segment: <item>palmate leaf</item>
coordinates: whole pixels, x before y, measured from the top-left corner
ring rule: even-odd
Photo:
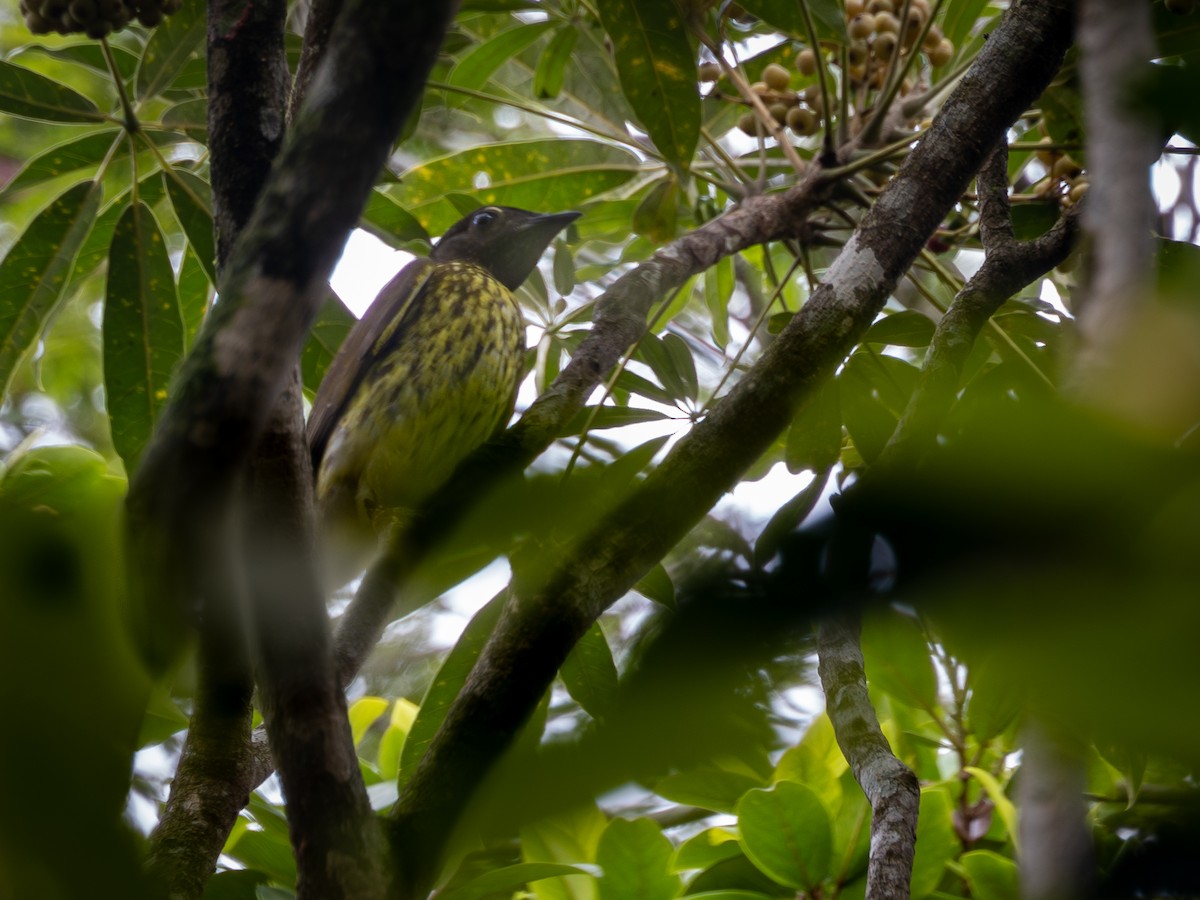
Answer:
[[[614,54],[622,90],[646,132],[664,157],[678,169],[687,170],[698,140],[701,118],[701,104],[698,87],[696,57],[677,7],[669,3],[640,3],[635,0],[599,0],[596,10],[614,45]]]
[[[177,296],[174,275],[161,231],[149,207],[139,201],[127,207],[115,226],[111,247],[103,325],[105,388],[114,445],[124,461],[128,471],[132,471],[150,436],[159,411],[166,402],[169,381],[184,349],[184,328]]]
[[[596,141],[550,139],[485,145],[435,159],[407,170],[388,193],[399,205],[412,212],[430,234],[441,234],[464,214],[446,195],[468,192],[481,181],[487,184],[466,198],[474,204],[499,204],[546,212],[573,209],[626,182],[640,171],[638,161],[628,152]]]
[[[74,186],[37,216],[0,264],[0,394],[6,393],[17,365],[37,339],[45,323],[62,297],[77,256],[91,228],[99,206],[101,189],[98,183],[89,181]]]
[[[0,111],[14,116],[40,121],[74,123],[95,123],[103,120],[104,116],[93,101],[69,87],[31,70],[0,60]]]

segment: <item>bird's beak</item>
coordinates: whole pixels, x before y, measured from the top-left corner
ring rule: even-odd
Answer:
[[[581,212],[575,211],[544,214],[529,217],[520,223],[519,228],[520,232],[545,236],[548,244],[549,239],[581,216]]]

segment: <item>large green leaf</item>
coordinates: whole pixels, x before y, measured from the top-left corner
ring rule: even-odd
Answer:
[[[604,870],[598,884],[600,900],[670,900],[678,894],[681,886],[679,876],[670,871],[674,850],[670,841],[652,820],[645,818],[630,820],[618,818],[610,822],[601,838],[597,852],[597,862]]]
[[[198,333],[214,295],[214,288],[207,274],[190,246],[185,252],[177,280],[177,286],[181,312],[185,329],[185,349],[190,348]]]
[[[409,732],[401,752],[398,786],[402,790],[437,732],[493,629],[502,609],[504,596],[500,594],[479,610],[467,625],[457,643],[447,656],[421,702],[420,710]]]
[[[100,185],[96,182],[85,182],[71,188],[37,216],[0,264],[0,394],[6,393],[16,367],[41,333],[43,326],[62,296],[78,253],[93,224],[100,201]]]
[[[184,350],[184,329],[174,277],[163,235],[149,207],[139,201],[126,208],[114,230],[110,254],[103,328],[106,397],[114,444],[131,472],[151,434],[159,411],[166,402],[170,378]]]
[[[622,91],[653,143],[668,161],[681,170],[688,168],[699,137],[701,114],[696,57],[678,8],[672,3],[631,0],[599,0],[596,11],[611,39]]]
[[[101,121],[104,117],[93,101],[69,87],[31,70],[0,59],[0,112],[23,118],[49,122],[90,123]]]
[[[775,880],[790,887],[813,892],[829,874],[832,855],[832,832],[829,814],[815,793],[807,787],[791,782],[780,782],[770,789],[749,791],[737,806],[742,843],[747,855],[758,868]]]
[[[208,183],[188,171],[174,167],[168,167],[163,173],[165,186],[175,213],[192,248],[214,287],[217,283],[215,248],[211,201],[211,190]]]
[[[640,168],[634,156],[623,150],[593,141],[552,139],[484,145],[429,161],[403,173],[400,184],[389,191],[394,200],[414,214],[429,233],[440,234],[463,215],[452,203],[442,202],[447,193],[472,191],[474,185],[486,183],[472,194],[480,203],[509,205],[540,211],[560,211],[574,208],[630,180]]]
[[[137,80],[137,95],[143,99],[154,97],[170,86],[191,60],[203,53],[203,40],[206,29],[206,4],[198,0],[184,0],[182,7],[154,30],[144,50]]]

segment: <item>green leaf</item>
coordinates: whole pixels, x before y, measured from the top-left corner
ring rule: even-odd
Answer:
[[[1013,205],[1011,214],[1014,236],[1019,240],[1031,240],[1047,232],[1058,220],[1061,208],[1056,200],[1017,203]]]
[[[214,290],[208,275],[198,260],[191,247],[185,251],[177,282],[177,286],[181,312],[185,331],[185,350],[190,348],[201,327],[214,296]]]
[[[431,742],[475,663],[480,651],[494,628],[504,604],[504,594],[494,598],[481,608],[466,626],[459,640],[443,662],[428,688],[401,752],[398,788],[402,790]]]
[[[937,682],[928,644],[924,635],[910,618],[890,610],[885,610],[865,618],[863,623],[862,642],[867,680],[872,693],[883,691],[905,705],[931,711],[937,704]]]
[[[594,718],[601,719],[610,711],[618,689],[618,675],[607,640],[599,623],[595,623],[574,647],[561,668],[559,674],[570,696]]]
[[[562,92],[565,70],[578,39],[578,32],[573,25],[569,24],[557,32],[541,55],[534,73],[533,92],[536,97],[543,99],[554,99]]]
[[[92,133],[57,144],[31,158],[3,189],[3,196],[10,196],[26,188],[81,170],[88,170],[85,174],[89,176],[112,149],[114,142],[123,140],[123,131],[110,129]]]
[[[712,332],[715,344],[724,351],[730,340],[728,304],[733,292],[734,284],[734,276],[733,261],[731,257],[724,257],[704,274],[705,302],[712,319]]]
[[[806,730],[800,742],[786,751],[775,766],[772,780],[794,782],[806,785],[813,789],[829,810],[841,802],[842,794],[839,778],[848,765],[837,744],[832,724],[828,716],[823,713],[815,718]]]
[[[213,286],[217,285],[216,261],[210,187],[207,182],[185,170],[169,166],[163,173],[164,183],[173,208],[191,247]]]
[[[971,732],[978,741],[983,742],[1003,733],[1021,712],[1023,704],[1021,690],[1011,677],[1011,674],[999,659],[986,659],[979,663],[972,662],[969,666],[968,682],[970,689],[967,712]]]
[[[576,864],[594,862],[600,838],[608,824],[608,820],[595,804],[589,802],[564,812],[541,818],[534,823],[520,828],[521,855],[524,862],[542,862]],[[541,881],[531,886],[539,900],[595,900],[597,894],[595,877],[575,875]]]
[[[441,234],[464,214],[451,202],[445,202],[447,193],[460,191],[485,179],[487,186],[472,192],[472,204],[500,204],[540,211],[559,211],[574,208],[628,181],[640,170],[637,160],[624,150],[589,140],[566,140],[558,138],[482,145],[425,162],[402,173],[400,183],[389,190],[393,200],[415,215],[422,227],[432,234]]]
[[[808,41],[808,33],[800,5],[801,1],[807,6],[813,18],[813,23],[819,40],[848,43],[849,39],[846,30],[842,6],[835,0],[751,0],[741,4],[747,11],[796,38]]]
[[[698,390],[698,379],[693,358],[686,342],[676,335],[669,333],[660,338],[647,332],[638,344],[637,356],[649,366],[674,400],[695,400]]]
[[[808,400],[794,418],[787,435],[785,459],[789,471],[795,474],[805,470],[817,472],[824,471],[831,467],[840,457],[842,442],[842,420],[838,385],[831,381],[822,386]]]
[[[87,42],[54,47],[35,44],[26,45],[13,52],[13,56],[30,52],[45,55],[75,65],[81,65],[108,76],[109,68],[99,42],[87,40]],[[135,72],[139,59],[138,55],[114,43],[109,43],[109,50],[117,65],[117,69],[123,79],[129,79]]]
[[[637,207],[632,218],[632,228],[635,233],[643,236],[655,244],[663,244],[674,238],[678,228],[679,186],[678,179],[672,175],[668,175],[651,187]]]
[[[916,348],[925,347],[930,344],[935,330],[935,324],[925,315],[915,311],[905,310],[890,314],[874,322],[863,338],[864,342]]]
[[[975,777],[980,783],[1004,825],[1009,837],[1012,841],[1015,850],[1019,853],[1019,838],[1017,812],[1014,803],[1008,798],[996,777],[989,772],[976,766],[964,767],[963,771]]]
[[[1017,867],[1014,861],[989,850],[975,850],[964,854],[959,861],[965,872],[974,900],[1016,900],[1020,896]]]
[[[357,320],[355,316],[333,290],[329,289],[326,298],[319,311],[301,355],[301,372],[304,387],[311,391],[316,391],[337,351]]]
[[[553,265],[553,275],[555,289],[562,298],[570,295],[574,290],[576,282],[575,275],[574,259],[571,251],[566,242],[557,238],[554,244]]]
[[[587,875],[587,871],[575,866],[556,863],[521,863],[488,872],[460,886],[438,893],[439,900],[484,900],[500,895],[506,895],[533,882],[555,877],[570,875]]]
[[[206,30],[206,4],[195,0],[185,0],[181,8],[174,14],[168,17],[152,33],[143,52],[137,80],[137,96],[143,100],[155,97],[170,86],[188,63],[203,52],[203,41]]]
[[[678,894],[681,886],[680,878],[672,872],[670,866],[674,850],[671,843],[654,822],[646,818],[631,820],[618,818],[611,821],[601,837],[597,852],[597,863],[604,869],[598,883],[600,900],[670,900]]]
[[[532,44],[551,27],[552,22],[537,22],[521,25],[504,31],[481,43],[465,55],[450,71],[446,79],[447,84],[478,91],[483,89],[494,72]],[[449,92],[448,103],[452,106],[460,106],[468,102],[466,96]]]
[[[0,111],[18,117],[48,122],[93,123],[103,120],[104,116],[90,99],[70,88],[34,71],[0,59]]]
[[[916,837],[916,846],[911,883],[913,900],[918,900],[933,893],[941,882],[948,861],[953,860],[961,848],[954,831],[951,817],[952,801],[945,788],[937,787],[923,790],[921,794]]]
[[[897,358],[863,350],[853,354],[843,368],[837,379],[843,421],[861,454],[869,462],[873,461],[883,449],[892,434],[916,383],[918,371],[914,366]]]
[[[399,772],[400,754],[420,708],[408,699],[401,697],[394,701],[389,724],[380,740],[376,761],[381,778],[391,781],[395,780]]]
[[[110,251],[103,328],[106,399],[114,444],[131,473],[151,433],[159,412],[167,400],[170,377],[184,350],[184,329],[172,269],[163,236],[150,208],[140,201],[127,208],[115,227]]]
[[[652,568],[637,582],[634,589],[650,600],[668,609],[676,609],[675,591],[670,576],[660,562]]]
[[[606,406],[585,407],[569,421],[562,432],[563,436],[576,435],[582,433],[585,427],[593,431],[621,427],[628,425],[662,421],[667,418],[665,414],[657,410],[628,407]]]
[[[353,702],[348,709],[348,715],[352,733],[353,742],[356,747],[372,724],[383,715],[389,705],[387,700],[381,697],[365,696]]]
[[[84,182],[68,190],[37,216],[0,263],[0,395],[6,394],[14,372],[26,353],[34,344],[62,296],[78,253],[94,221],[100,200],[101,189],[98,182]]]
[[[598,15],[613,44],[613,52],[623,93],[652,141],[665,158],[679,170],[687,171],[698,140],[701,121],[701,103],[699,94],[696,57],[677,7],[671,3],[642,3],[635,0],[599,0],[596,6]]]
[[[944,35],[953,42],[956,48],[961,48],[974,27],[989,0],[957,0],[946,5],[947,9],[942,21],[942,27]]]
[[[755,543],[754,556],[757,563],[764,565],[774,557],[785,537],[792,532],[806,519],[822,496],[831,468],[826,468],[814,476],[810,483],[776,511],[762,531]]]
[[[779,883],[801,890],[814,891],[829,874],[832,855],[832,838],[829,814],[815,793],[807,787],[791,782],[781,782],[769,789],[752,790],[743,797],[737,807],[742,843],[746,854],[757,867]]]
[[[746,793],[762,786],[763,781],[742,772],[735,772],[713,767],[707,767],[664,776],[654,783],[654,792],[673,802],[721,812],[732,812]]]
[[[372,191],[363,214],[361,227],[395,248],[413,241],[430,242],[429,234],[416,218],[387,193],[377,188]]]
[[[1048,134],[1055,143],[1084,143],[1087,133],[1084,119],[1083,100],[1077,84],[1069,82],[1051,85],[1038,101],[1043,111],[1044,121]],[[1084,163],[1082,151],[1075,150],[1070,153],[1077,161]]]
[[[714,827],[706,830],[686,840],[676,851],[673,865],[676,872],[692,869],[705,869],[718,862],[741,854],[741,849],[735,833],[724,828]]]
[[[207,141],[207,98],[202,98],[182,101],[165,111],[162,117],[162,123],[164,127],[181,132],[189,137],[202,143]]]

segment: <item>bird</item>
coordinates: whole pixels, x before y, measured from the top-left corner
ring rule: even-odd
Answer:
[[[542,214],[508,206],[486,206],[470,213],[446,230],[427,257],[411,261],[385,286],[339,348],[316,392],[306,430],[313,466],[317,526],[327,583],[341,585],[363,571],[385,536],[410,526],[419,505],[449,478],[460,461],[506,426],[514,408],[517,390],[523,374],[525,346],[523,313],[513,293],[526,279],[554,238],[581,214],[576,211]]]

